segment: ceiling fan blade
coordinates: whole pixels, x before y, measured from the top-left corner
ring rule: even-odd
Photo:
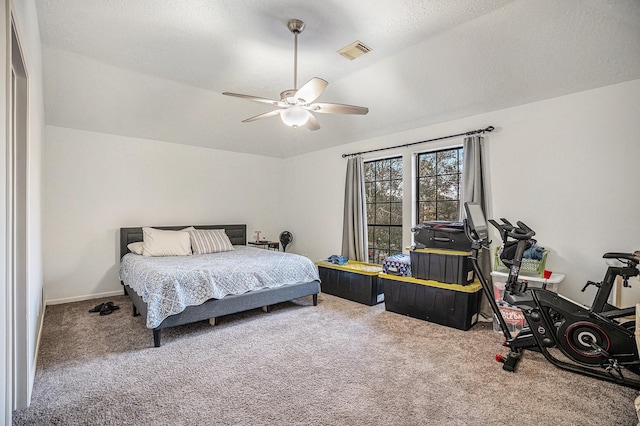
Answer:
[[[314,77],[306,83],[299,89],[297,91],[294,96],[297,99],[302,99],[307,104],[312,102],[319,97],[326,87],[327,87],[328,83],[327,81],[320,78]]]
[[[278,110],[269,111],[269,112],[257,115],[244,120],[241,122],[250,122],[269,117],[273,116],[278,115],[281,113],[282,109],[276,109]]]
[[[265,103],[277,106],[279,106],[279,101],[266,98],[259,97],[248,95],[229,92],[224,92],[221,94],[229,96],[237,97],[258,102]]]
[[[314,131],[320,129],[320,126],[318,121],[314,115],[312,114],[311,113],[305,125],[306,128],[312,131]]]
[[[306,107],[313,112],[333,114],[348,114],[365,115],[369,112],[368,108],[364,107],[349,105],[333,103],[315,103]]]

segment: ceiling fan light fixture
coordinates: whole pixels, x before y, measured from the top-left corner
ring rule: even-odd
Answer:
[[[295,105],[283,110],[280,114],[282,121],[287,125],[293,128],[296,128],[305,125],[309,119],[310,112],[299,106]]]

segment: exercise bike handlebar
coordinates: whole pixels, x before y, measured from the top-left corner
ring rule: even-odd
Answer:
[[[512,225],[507,219],[501,217],[502,224],[500,224],[494,220],[490,218],[489,222],[499,230],[502,238],[505,243],[508,236],[516,240],[526,240],[530,239],[535,236],[535,232],[527,226],[527,225],[520,221],[516,221],[516,226]]]

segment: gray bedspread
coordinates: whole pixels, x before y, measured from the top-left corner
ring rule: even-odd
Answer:
[[[212,298],[220,299],[228,295],[236,295],[264,288],[272,288],[290,284],[319,280],[317,268],[311,260],[301,255],[235,245],[235,250],[221,253],[185,256],[149,257],[128,253],[122,258],[120,268],[120,280],[131,288],[146,302],[148,309],[146,322],[147,328],[156,328],[168,316],[182,312],[188,306],[199,305]]]

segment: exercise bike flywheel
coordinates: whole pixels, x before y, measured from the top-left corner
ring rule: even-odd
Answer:
[[[595,324],[585,321],[568,324],[565,322],[558,330],[558,340],[560,345],[577,361],[585,364],[596,365],[600,364],[603,356],[607,356],[601,352],[608,352],[611,346],[611,341],[605,331]]]

